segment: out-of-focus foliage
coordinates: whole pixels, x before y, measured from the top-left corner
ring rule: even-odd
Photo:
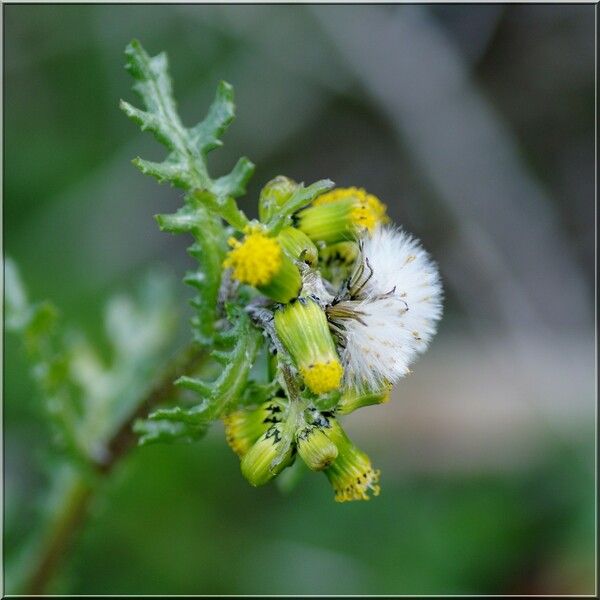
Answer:
[[[134,139],[117,106],[130,81],[122,66],[122,49],[131,38],[140,37],[151,52],[166,48],[172,58],[182,119],[191,122],[208,103],[220,78],[234,83],[241,110],[224,150],[211,156],[211,172],[228,173],[240,147],[260,165],[247,189],[250,198],[277,172],[314,181],[327,174],[341,185],[361,184],[388,202],[392,218],[416,233],[439,260],[448,298],[438,347],[412,375],[403,392],[381,409],[359,441],[366,450],[381,455],[384,491],[375,503],[341,507],[331,503],[325,482],[309,478],[285,497],[276,488],[252,489],[239,477],[238,459],[224,447],[219,431],[195,445],[141,448],[117,471],[54,590],[72,593],[573,593],[594,593],[593,322],[594,242],[594,6],[246,6],[22,5],[5,7],[4,236],[6,253],[18,261],[33,298],[52,298],[70,323],[80,323],[107,366],[110,352],[98,314],[115,289],[133,290],[131,283],[148,263],[165,263],[175,277],[196,263],[185,255],[186,240],[158,232],[151,215],[180,207],[180,192],[136,175],[128,161],[137,153],[156,161],[162,158],[152,140]],[[5,484],[5,557],[13,559],[36,521],[39,504],[49,486],[47,463],[52,461],[47,429],[20,342],[6,335],[4,360]],[[493,178],[465,158],[470,147],[480,161],[490,155],[479,128],[491,122],[509,137],[509,152],[495,159]],[[523,184],[523,172],[544,194],[532,210],[496,194],[503,179],[518,182],[514,198],[532,194]],[[533,231],[541,230],[563,258],[568,262],[550,260]],[[187,315],[170,331],[178,343],[188,338]],[[455,173],[442,192],[433,177]],[[473,89],[488,111],[472,111]],[[182,307],[189,294],[178,285],[176,302]],[[448,142],[477,140],[459,152]]]
[[[104,313],[104,326],[109,354],[106,360],[81,331],[73,329],[67,330],[59,320],[57,309],[48,302],[30,304],[16,266],[10,258],[5,261],[6,309],[6,327],[22,336],[26,354],[32,365],[31,373],[39,388],[46,412],[54,423],[54,432],[60,444],[68,453],[71,458],[84,465],[103,462],[108,438],[130,414],[153,381],[171,341],[177,311],[173,304],[172,281],[159,273],[153,274],[142,281],[135,298],[125,295],[113,296],[107,304]]]

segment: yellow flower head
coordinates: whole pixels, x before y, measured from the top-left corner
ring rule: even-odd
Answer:
[[[251,410],[245,409],[236,410],[224,416],[223,420],[227,442],[231,448],[240,458],[244,456],[263,433],[273,425],[281,421],[283,413],[283,407],[281,401],[275,398],[262,404],[257,408]]]
[[[329,427],[322,429],[326,434],[336,445],[338,449],[338,456],[325,471],[325,473],[334,489],[336,502],[341,502],[370,499],[369,492],[374,496],[378,496],[380,492],[379,479],[380,471],[373,469],[369,457],[352,443],[335,418],[328,418]]]
[[[304,381],[310,390],[317,394],[323,394],[338,389],[340,385],[343,373],[343,369],[338,359],[334,358],[324,362],[317,362],[304,366],[300,366],[300,373]]]
[[[322,242],[330,244],[356,239],[362,232],[372,233],[378,225],[387,222],[386,207],[378,198],[361,188],[352,187],[348,188],[339,188],[320,196],[308,207],[300,211],[295,218],[297,227],[315,242]]]
[[[231,248],[222,266],[232,269],[232,277],[242,283],[254,286],[267,296],[278,302],[286,303],[299,295],[302,285],[302,280],[299,270],[289,256],[285,253],[279,240],[266,234],[259,225],[250,225],[244,230],[245,235],[242,241],[230,237],[229,244]]]
[[[281,341],[292,357],[307,387],[315,394],[323,394],[338,389],[343,375],[343,371],[328,324],[324,310],[313,300],[309,298],[301,298],[276,311],[274,318],[276,331]]]
[[[232,248],[224,262],[224,267],[231,268],[233,277],[239,281],[256,287],[270,283],[274,276],[280,269],[282,262],[282,249],[277,239],[268,236],[258,228],[249,226],[246,230],[245,238],[241,241],[230,237],[229,244]]]
[[[352,208],[350,212],[350,218],[355,225],[366,229],[371,233],[378,224],[387,223],[389,219],[386,214],[386,205],[379,200],[376,196],[368,193],[362,188],[352,187],[347,188],[338,188],[319,197],[314,201],[313,206],[317,206],[352,199]]]

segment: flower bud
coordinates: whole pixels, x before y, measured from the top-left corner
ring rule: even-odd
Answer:
[[[266,432],[268,428],[277,423],[281,422],[283,411],[283,405],[276,397],[262,404],[257,408],[253,410],[242,409],[234,411],[223,417],[227,442],[231,448],[240,458],[244,456],[261,435]]]
[[[254,443],[241,460],[241,472],[251,485],[256,486],[264,485],[291,463],[293,459],[293,452],[292,437],[288,429],[279,423],[272,426]]]
[[[303,261],[312,266],[316,265],[318,257],[318,250],[314,243],[301,231],[293,227],[285,227],[279,234],[277,239],[283,248],[288,254],[292,258]]]
[[[392,387],[390,384],[379,390],[358,390],[354,386],[350,386],[341,396],[336,407],[336,413],[342,415],[347,415],[362,407],[385,403],[389,401]]]
[[[295,218],[297,227],[315,242],[320,241],[330,244],[355,239],[364,231],[373,232],[377,225],[387,222],[386,207],[376,196],[369,194],[363,189],[352,187],[350,188],[339,188],[320,196],[308,207],[298,212]]]
[[[376,497],[380,492],[379,480],[380,470],[373,470],[369,457],[352,443],[335,418],[328,418],[330,427],[323,430],[326,434],[336,445],[338,449],[338,456],[328,468],[324,471],[334,489],[336,502],[342,502],[356,500],[370,500],[369,491]]]
[[[232,277],[242,283],[254,286],[265,295],[278,302],[285,303],[298,296],[302,286],[302,281],[300,273],[297,267],[284,251],[278,239],[269,236],[261,230],[260,226],[248,226],[245,231],[245,235],[242,241],[230,237],[229,243],[232,248],[225,259],[223,266],[232,269]]]
[[[315,394],[323,394],[338,389],[342,380],[343,371],[329,329],[325,312],[315,301],[309,298],[301,298],[296,301],[285,306],[275,312],[275,325],[276,331],[281,341],[292,357],[307,387]]]
[[[292,195],[296,191],[298,184],[291,179],[284,176],[277,176],[266,184],[260,192],[258,209],[259,211],[259,217],[262,222],[265,222],[273,216],[277,211]]]
[[[336,458],[338,454],[338,450],[336,446],[318,426],[308,426],[299,430],[296,434],[297,451],[308,467],[312,470],[319,471],[328,467]]]

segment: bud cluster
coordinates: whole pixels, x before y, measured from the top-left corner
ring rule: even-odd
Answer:
[[[299,185],[281,175],[264,186],[259,199],[259,219],[246,227],[240,237],[229,239],[230,249],[223,263],[232,279],[255,290],[249,306],[261,306],[261,312],[254,322],[268,334],[271,349],[270,372],[279,389],[267,402],[248,404],[223,417],[228,444],[240,458],[242,473],[253,486],[264,485],[299,458],[312,471],[323,471],[333,487],[336,501],[362,500],[379,494],[379,470],[374,470],[367,455],[353,444],[340,425],[339,418],[360,408],[387,402],[394,382],[408,372],[408,365],[426,346],[441,314],[441,288],[436,267],[416,240],[389,226],[385,204],[361,188],[340,188],[323,194],[293,214],[288,224],[273,232],[268,225],[295,193]]]
[[[174,214],[156,216],[161,229],[174,233],[190,233],[195,241],[189,252],[201,264],[184,279],[195,288],[193,327],[196,342],[209,349],[219,368],[217,377],[209,382],[185,375],[176,383],[201,395],[201,403],[194,407],[159,410],[151,414],[145,426],[147,441],[194,439],[217,417],[224,421],[228,443],[240,458],[242,472],[252,485],[263,485],[300,458],[310,470],[323,471],[333,486],[337,501],[364,499],[379,493],[379,471],[372,468],[369,458],[348,439],[338,419],[360,408],[387,402],[392,385],[409,372],[409,366],[428,346],[441,316],[441,286],[437,268],[416,239],[389,224],[386,205],[364,189],[353,187],[332,189],[334,183],[325,178],[306,187],[280,175],[266,184],[259,194],[258,219],[250,220],[236,202],[244,193],[255,166],[243,156],[228,174],[215,178],[208,173],[207,153],[221,145],[221,137],[235,116],[233,86],[221,81],[206,118],[192,128],[184,127],[178,114],[164,53],[151,58],[135,39],[126,49],[127,65],[146,110],[121,102],[122,110],[168,148],[169,154],[163,162],[134,159],[141,172],[185,190],[184,205]]]

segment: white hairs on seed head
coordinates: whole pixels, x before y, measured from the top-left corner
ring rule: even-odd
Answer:
[[[331,319],[342,331],[344,347],[340,353],[346,370],[346,384],[355,387],[379,388],[388,383],[394,383],[409,372],[409,366],[419,354],[425,351],[436,330],[442,311],[442,288],[437,267],[417,239],[394,227],[380,227],[370,236],[361,241],[361,253],[357,261],[350,299],[340,302],[337,306],[356,315],[337,317],[335,308]]]

